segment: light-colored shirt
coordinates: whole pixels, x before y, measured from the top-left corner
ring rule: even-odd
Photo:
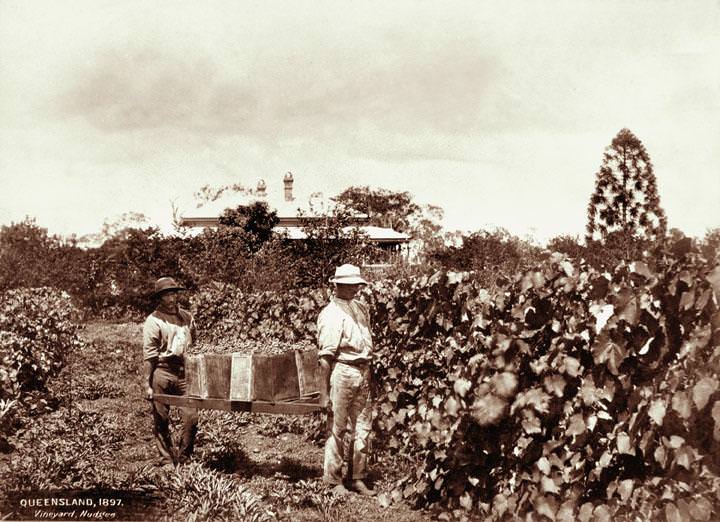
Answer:
[[[355,362],[370,361],[373,346],[369,316],[366,306],[358,300],[347,301],[334,296],[320,314],[317,321],[317,334],[319,350],[318,357],[329,356],[339,362]]]
[[[170,360],[178,360],[183,357],[187,349],[192,345],[195,335],[195,325],[193,317],[188,311],[178,308],[178,313],[174,314],[167,313],[157,309],[145,320],[143,331],[143,354],[144,360],[152,359],[157,357],[159,361]]]

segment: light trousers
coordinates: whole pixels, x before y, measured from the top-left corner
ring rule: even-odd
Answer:
[[[324,481],[331,484],[341,484],[343,463],[345,459],[345,436],[349,434],[349,448],[353,448],[352,469],[352,480],[364,479],[367,474],[367,462],[369,437],[371,428],[371,413],[369,391],[369,367],[360,368],[337,362],[332,372],[330,380],[330,400],[332,405],[333,419],[332,432],[325,445],[324,464]]]

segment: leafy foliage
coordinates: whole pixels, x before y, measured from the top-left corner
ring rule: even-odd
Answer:
[[[542,252],[540,248],[511,234],[503,229],[492,231],[480,231],[460,236],[461,245],[438,245],[428,256],[430,261],[446,270],[465,271],[473,271],[476,277],[484,286],[491,288],[520,272],[528,269],[542,258]]]
[[[275,211],[270,211],[266,202],[257,201],[249,205],[242,205],[234,209],[226,209],[223,214],[219,219],[220,226],[229,227],[238,227],[246,233],[246,241],[249,252],[255,252],[266,242],[273,236],[273,228],[278,224],[279,220]]]
[[[0,291],[23,287],[36,287],[53,286],[67,290],[71,290],[81,284],[78,275],[69,268],[82,258],[82,251],[71,241],[64,241],[57,236],[49,235],[47,229],[38,226],[34,219],[26,218],[23,222],[0,226]]]
[[[421,207],[413,201],[412,196],[407,192],[395,192],[384,189],[372,189],[368,186],[358,187],[353,186],[346,189],[333,199],[347,208],[368,216],[371,224],[394,229],[403,232],[410,231],[412,220],[421,214]]]
[[[413,241],[416,256],[420,262],[425,260],[425,254],[438,248],[442,245],[442,239],[440,233],[444,212],[440,207],[433,205],[418,205],[407,191],[397,192],[384,189],[373,189],[367,186],[351,186],[332,199],[344,208],[368,216],[371,225],[389,228],[409,234]]]
[[[708,230],[703,239],[702,244],[703,255],[709,260],[718,259],[720,258],[720,228],[713,228],[715,229]]]
[[[240,341],[275,341],[295,343],[314,339],[316,328],[315,322],[319,311],[327,299],[327,293],[320,290],[295,290],[279,293],[271,291],[249,294],[234,291],[231,287],[215,285],[204,288],[193,296],[192,305],[199,331],[203,336],[203,342],[226,342],[233,339]]]
[[[57,401],[47,389],[48,381],[62,369],[68,351],[81,345],[76,326],[77,310],[73,307],[67,294],[47,288],[12,290],[0,293],[0,400],[4,401],[3,425],[0,430],[1,446],[6,447],[7,443],[6,437],[17,429],[22,415],[36,415],[54,409]],[[16,409],[11,416],[11,409]]]
[[[286,246],[288,268],[295,272],[296,288],[314,288],[325,285],[336,267],[345,263],[363,264],[364,260],[374,258],[378,253],[378,249],[368,242],[368,238],[355,227],[352,211],[336,207],[332,212],[321,216],[303,215],[300,220],[302,230],[306,237],[303,241],[287,241]]]
[[[668,256],[653,268],[641,263],[619,267],[611,278],[557,256],[492,295],[460,275],[443,275],[405,287],[377,292],[376,315],[389,318],[377,334],[382,343],[376,368],[379,378],[378,432],[386,434],[388,447],[421,461],[416,474],[401,482],[394,497],[414,499],[419,505],[437,502],[480,511],[494,518],[534,511],[552,519],[576,520],[586,513],[624,515],[639,511],[650,518],[667,499],[691,505],[699,498],[717,503],[717,499],[696,494],[716,486],[716,474],[702,471],[714,466],[720,437],[710,437],[708,415],[714,390],[720,363],[711,323],[718,321],[717,288],[713,288],[713,272],[696,252],[681,252],[680,257]],[[679,423],[668,414],[670,400],[680,388],[692,389],[702,383],[694,409],[687,401],[677,405],[688,415]],[[656,493],[636,486],[651,475],[668,491]],[[681,488],[699,476],[697,490]],[[656,451],[662,462],[651,461]]]
[[[376,283],[363,294],[371,304],[376,343],[375,380],[375,445],[416,464],[415,472],[398,482],[389,500],[410,500],[419,506],[440,505],[473,511],[492,519],[517,518],[531,512],[553,520],[623,517],[689,516],[705,521],[720,506],[714,493],[719,483],[720,407],[720,307],[720,268],[709,263],[692,243],[681,238],[656,256],[655,263],[622,263],[610,274],[557,254],[490,291],[469,273],[441,272],[415,280]],[[207,309],[198,313],[224,330],[259,339],[278,335],[297,340],[314,338],[314,319],[325,300],[318,293],[274,298],[267,295],[241,297],[213,308],[215,300],[204,300]]]

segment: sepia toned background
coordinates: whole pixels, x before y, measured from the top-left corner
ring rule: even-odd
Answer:
[[[544,241],[557,234],[582,234],[587,201],[605,148],[620,129],[628,126],[645,145],[655,166],[661,200],[672,226],[697,236],[718,223],[720,144],[720,8],[716,1],[684,2],[419,2],[307,3],[276,2],[147,2],[98,0],[67,2],[5,0],[0,5],[0,222],[7,224],[30,215],[53,233],[81,235],[97,231],[104,221],[130,211],[144,213],[153,224],[169,229],[172,199],[183,208],[192,205],[192,194],[201,186],[240,183],[253,188],[259,178],[278,184],[285,171],[293,171],[297,190],[335,195],[350,184],[409,191],[417,201],[442,206],[447,230],[497,226]]]

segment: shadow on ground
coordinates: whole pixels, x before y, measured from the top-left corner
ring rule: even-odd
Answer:
[[[237,475],[243,478],[251,478],[255,476],[272,477],[282,475],[293,481],[322,477],[322,470],[320,466],[307,465],[296,459],[289,457],[282,457],[279,462],[259,462],[251,459],[243,449],[237,448],[215,451],[205,456],[204,460],[206,465],[211,469],[218,472]]]

